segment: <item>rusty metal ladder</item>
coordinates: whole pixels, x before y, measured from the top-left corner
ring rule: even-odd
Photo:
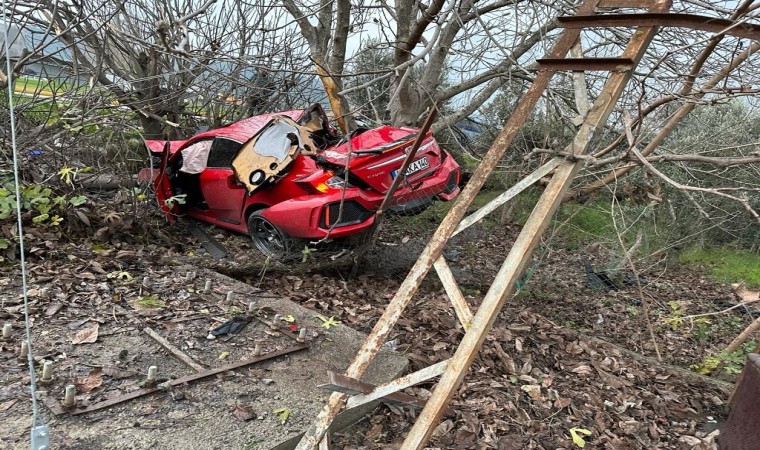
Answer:
[[[592,19],[566,27],[546,58],[539,60],[539,71],[531,86],[518,102],[514,111],[473,175],[419,257],[344,375],[330,378],[335,391],[358,393],[350,397],[340,392],[333,393],[313,424],[295,448],[299,450],[329,448],[328,439],[323,439],[333,420],[344,407],[350,409],[385,397],[398,391],[435,377],[442,376],[401,447],[406,450],[423,448],[463,379],[502,307],[514,290],[514,286],[530,260],[532,254],[574,177],[583,165],[582,161],[554,158],[476,212],[465,219],[466,211],[547,88],[555,70],[608,70],[612,72],[604,87],[586,115],[567,153],[581,155],[588,152],[597,129],[603,127],[630,78],[633,70],[641,59],[658,29],[656,24],[637,27],[620,58],[566,58],[567,54],[579,40],[582,27],[594,24]],[[380,386],[361,386],[360,379],[432,267],[434,267],[445,288],[459,321],[466,332],[453,357]],[[537,181],[551,174],[551,178],[475,314],[469,308],[442,253],[450,238],[475,223]],[[613,8],[646,8],[648,14],[661,14],[670,11],[671,0],[586,0],[577,9],[576,16],[591,19],[599,10]],[[345,390],[347,384],[354,384],[354,389]]]

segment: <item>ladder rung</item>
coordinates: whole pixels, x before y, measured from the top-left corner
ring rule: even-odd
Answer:
[[[634,61],[629,58],[545,58],[536,60],[539,65],[539,70],[558,71],[624,71],[631,70],[634,66]]]
[[[760,39],[760,26],[755,24],[743,23],[739,26],[734,22],[730,20],[711,17],[679,13],[636,13],[630,14],[586,15],[572,16],[562,16],[557,18],[560,27],[568,29],[595,28],[652,26],[680,27],[718,33],[722,33],[756,40]]]
[[[608,9],[617,8],[649,8],[654,5],[656,0],[601,0],[597,7],[600,8],[610,8]]]

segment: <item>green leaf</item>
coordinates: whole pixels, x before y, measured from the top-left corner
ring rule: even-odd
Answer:
[[[78,195],[80,196],[76,196],[69,199],[69,203],[73,206],[79,206],[83,204],[87,201],[87,197],[83,195]]]
[[[0,250],[8,249],[10,244],[10,243],[7,239],[1,238],[0,239]]]
[[[333,315],[329,318],[324,317],[324,316],[319,315],[317,316],[322,322],[322,328],[324,328],[328,330],[332,327],[341,323],[339,320],[335,320]]]
[[[63,218],[57,215],[55,215],[50,218],[50,225],[54,226],[58,226],[63,220]]]
[[[291,412],[289,408],[279,408],[275,410],[274,411],[274,412],[278,417],[283,425],[285,424],[289,417]]]
[[[42,214],[38,216],[37,216],[32,219],[32,222],[38,224],[36,223],[41,223],[48,219],[49,218],[49,214]]]
[[[230,354],[230,352],[225,351],[219,354],[221,355],[218,356],[218,360],[223,360],[227,358]]]
[[[574,427],[569,430],[573,443],[580,448],[585,448],[586,442],[580,434],[582,434],[589,437],[592,433],[591,431],[583,428],[576,428]]]
[[[283,317],[282,316],[282,320],[288,322],[288,323],[292,323],[296,320],[294,316],[290,315],[288,315]]]

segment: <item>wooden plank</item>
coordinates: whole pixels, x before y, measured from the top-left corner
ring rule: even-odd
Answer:
[[[352,395],[359,394],[369,394],[375,390],[378,386],[352,378],[330,371],[328,371],[329,383],[318,386],[319,388]],[[412,406],[418,408],[424,407],[425,402],[413,396],[399,392],[390,392],[381,399],[391,404],[398,404]]]
[[[532,254],[577,172],[582,166],[581,162],[565,161],[558,167],[501,267],[474,318],[471,329],[467,331],[448,367],[443,374],[431,397],[401,446],[401,450],[422,450],[476,356],[504,303],[514,290],[515,284],[531,259]],[[596,129],[603,127],[631,76],[632,71],[621,73],[613,73],[598,96],[587,117],[567,151],[573,154],[587,154]],[[639,28],[633,35],[623,55],[639,62],[657,31],[656,27]],[[667,11],[671,5],[669,1],[660,1],[653,6],[654,12]]]
[[[723,35],[728,35],[755,40],[760,40],[760,26],[742,21],[737,22],[733,20],[682,13],[663,13],[641,14],[611,14],[600,16],[564,16],[557,19],[562,28],[601,28],[655,26],[693,29]]]
[[[535,60],[538,64],[538,70],[563,71],[614,71],[612,72],[631,70],[635,63],[629,58],[543,58]]]
[[[447,295],[452,304],[458,319],[464,330],[468,330],[473,319],[473,315],[464,297],[459,288],[451,270],[443,256],[441,256],[435,261],[434,266],[443,285]]]
[[[358,407],[376,400],[381,399],[391,394],[441,375],[447,366],[449,361],[445,360],[417,371],[398,378],[382,385],[376,387],[370,392],[357,394],[348,399],[346,410]]]
[[[600,0],[598,7],[602,9],[623,8],[634,8],[649,9],[655,4],[655,0]]]
[[[146,334],[158,343],[178,359],[189,367],[197,372],[201,372],[207,369],[205,367],[198,363],[189,356],[170,343],[164,338],[149,327],[144,328]]]
[[[458,226],[452,234],[454,236],[481,220],[489,214],[534,184],[542,178],[550,174],[563,160],[559,158],[554,158],[533,172],[516,183],[506,191],[489,202],[478,210],[462,220]]]

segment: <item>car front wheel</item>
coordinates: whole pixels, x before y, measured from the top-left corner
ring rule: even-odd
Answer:
[[[248,229],[251,237],[258,250],[266,256],[276,260],[285,260],[294,258],[296,256],[294,252],[296,246],[295,241],[283,231],[273,224],[262,215],[262,211],[255,211],[250,216],[248,220]]]

